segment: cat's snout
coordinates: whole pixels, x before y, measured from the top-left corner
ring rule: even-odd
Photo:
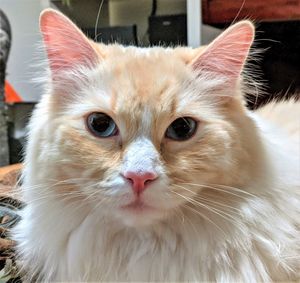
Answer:
[[[148,187],[148,185],[158,178],[158,174],[152,171],[145,171],[139,172],[131,171],[127,171],[121,174],[126,179],[131,183],[131,186],[135,194],[138,196]]]

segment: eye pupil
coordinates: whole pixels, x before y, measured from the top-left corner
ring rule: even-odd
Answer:
[[[91,117],[91,126],[96,130],[99,132],[103,132],[106,131],[110,124],[110,121],[105,117],[101,118],[103,119],[98,119],[95,117]]]
[[[115,123],[111,117],[103,113],[97,112],[95,112],[90,114],[87,118],[87,126],[90,132],[98,137],[108,137],[113,136],[117,134],[117,127]]]
[[[179,120],[181,121],[176,121],[172,126],[174,131],[177,133],[178,137],[184,137],[190,132],[191,128],[189,123],[187,122],[189,121],[185,121],[182,119]]]
[[[189,117],[183,117],[177,119],[171,123],[166,132],[166,137],[174,140],[181,141],[191,138],[196,131],[197,126],[197,122],[193,119]]]

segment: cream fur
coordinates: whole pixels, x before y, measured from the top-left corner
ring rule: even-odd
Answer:
[[[289,137],[263,119],[261,111],[253,113],[245,109],[239,82],[224,88],[224,76],[204,72],[196,73],[188,63],[195,55],[195,50],[152,48],[154,49],[125,48],[116,46],[97,46],[103,61],[93,69],[83,69],[63,74],[73,82],[51,84],[32,117],[26,154],[22,188],[25,200],[28,204],[22,212],[22,220],[13,232],[22,262],[30,282],[34,276],[39,281],[51,282],[56,281],[80,282],[87,281],[177,281],[260,282],[300,280],[300,223],[299,154],[291,154],[290,149],[298,147]],[[134,200],[130,186],[119,176],[123,166],[155,168],[161,177],[143,195],[145,202],[153,207],[153,211],[129,212],[119,208]],[[98,139],[89,134],[84,124],[84,116],[93,111],[107,112],[116,122],[121,136],[111,139]],[[164,131],[174,119],[183,116],[191,116],[200,121],[197,133],[191,140],[179,143],[164,139]]]

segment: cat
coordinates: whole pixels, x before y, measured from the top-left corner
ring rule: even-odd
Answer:
[[[260,282],[300,280],[299,119],[288,121],[287,115],[292,114],[299,118],[300,103],[295,101],[279,103],[256,112],[248,111],[245,105],[245,65],[254,36],[254,25],[246,20],[232,25],[207,46],[194,49],[186,47],[166,48],[160,47],[144,48],[97,44],[91,41],[67,18],[59,12],[49,9],[41,13],[40,26],[49,62],[49,76],[46,90],[31,119],[24,164],[22,192],[27,205],[21,212],[22,219],[13,232],[23,269],[29,281],[35,280],[44,282],[63,281],[67,282],[110,281],[175,281]],[[272,124],[272,116],[287,123]],[[294,139],[289,140],[289,129],[293,129]]]

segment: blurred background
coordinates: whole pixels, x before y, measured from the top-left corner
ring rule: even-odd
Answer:
[[[255,47],[263,51],[259,56],[260,60],[249,61],[249,68],[262,71],[258,79],[264,83],[264,94],[256,99],[249,99],[248,108],[256,108],[275,97],[279,99],[300,93],[300,0],[157,0],[15,0],[0,0],[0,166],[20,162],[22,157],[22,150],[25,140],[27,122],[33,107],[40,98],[42,91],[42,86],[32,81],[38,77],[42,70],[38,63],[47,58],[39,49],[41,38],[38,25],[40,12],[44,9],[50,7],[60,10],[74,21],[90,38],[107,43],[116,41],[126,45],[147,46],[157,45],[172,46],[181,45],[195,47],[208,43],[233,22],[247,18],[255,21],[257,28]],[[99,7],[102,11],[99,16]]]

